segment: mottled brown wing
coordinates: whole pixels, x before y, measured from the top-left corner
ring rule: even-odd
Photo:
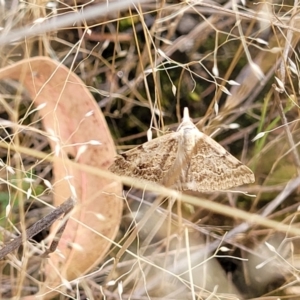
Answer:
[[[169,169],[173,164],[177,154],[178,142],[178,132],[174,132],[152,140],[117,156],[113,164],[109,168],[110,171],[118,175],[138,178],[160,183]]]
[[[245,184],[253,183],[255,179],[253,172],[247,167],[229,153],[219,144],[209,137],[199,132],[199,136],[187,165],[182,170],[181,177],[178,183],[181,187],[182,190],[203,191],[225,190]]]

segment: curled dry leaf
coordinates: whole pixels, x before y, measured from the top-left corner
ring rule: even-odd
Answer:
[[[77,207],[60,241],[58,248],[62,255],[53,252],[46,261],[45,268],[46,283],[42,285],[46,290],[40,291],[46,293],[60,285],[63,279],[70,280],[86,273],[103,259],[117,233],[122,213],[122,200],[117,196],[121,194],[121,185],[113,181],[78,169],[72,168],[66,163],[69,157],[78,158],[77,163],[89,165],[102,169],[107,169],[113,161],[115,154],[114,144],[105,120],[94,99],[81,80],[66,67],[50,59],[43,57],[38,57],[25,60],[0,70],[0,79],[7,78],[19,80],[28,90],[33,100],[35,107],[39,107],[39,111],[45,130],[55,134],[58,138],[50,138],[49,142],[53,151],[59,149],[60,160],[54,161],[53,170],[55,178],[54,187],[54,206],[58,206],[72,194],[72,186],[76,192],[78,203]],[[77,155],[83,144],[88,145],[83,153]],[[92,140],[101,142],[101,145],[91,145]],[[51,297],[54,293],[50,293],[42,299]],[[43,108],[42,103],[48,104]],[[77,220],[86,225],[81,225]]]
[[[286,43],[286,38],[278,38],[278,35],[270,35],[268,42],[269,46],[269,49],[274,49],[274,51],[262,51],[257,54],[253,59],[254,65],[249,63],[241,70],[239,74],[235,79],[235,81],[241,84],[238,86],[233,86],[230,90],[231,95],[228,96],[225,103],[224,108],[228,109],[232,109],[241,106],[245,99],[249,97],[259,86],[264,87],[262,79],[259,78],[259,73],[261,72],[266,75],[273,69],[271,68],[277,69],[278,60],[280,59],[278,55],[283,48]],[[294,35],[291,41],[289,46],[294,49],[299,40],[299,35]],[[261,7],[257,7],[257,9],[261,9]],[[259,70],[256,68],[259,67]]]

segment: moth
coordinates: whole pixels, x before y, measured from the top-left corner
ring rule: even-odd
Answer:
[[[189,116],[188,107],[184,108],[183,119],[176,132],[173,132],[149,141],[117,156],[114,162],[109,168],[110,171],[116,174],[154,182],[183,191],[196,191],[201,192],[210,191],[225,190],[245,184],[253,183],[255,179],[253,172],[210,137],[201,132],[192,122]]]

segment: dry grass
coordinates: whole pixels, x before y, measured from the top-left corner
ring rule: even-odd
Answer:
[[[247,3],[246,7],[237,1],[171,1],[145,2],[117,11],[111,1],[96,1],[84,4],[70,0],[56,3],[57,7],[51,7],[49,2],[24,3],[8,2],[1,6],[2,34],[0,38],[2,68],[24,58],[42,55],[62,62],[80,77],[90,90],[105,116],[119,152],[146,141],[150,130],[155,137],[170,129],[174,130],[180,120],[183,107],[188,106],[192,117],[202,131],[213,136],[223,146],[252,169],[256,177],[256,184],[237,189],[243,193],[217,193],[191,196],[179,195],[176,202],[171,191],[150,185],[147,191],[139,190],[137,184],[124,196],[125,209],[115,245],[99,267],[58,288],[60,293],[55,299],[277,299],[297,299],[299,295],[298,211],[300,162],[298,140],[299,95],[298,16],[300,5],[297,1]],[[6,147],[20,146],[48,153],[50,148],[38,115],[33,110],[31,100],[20,84],[7,79],[1,83],[1,143],[8,146],[0,148],[1,162],[0,208],[1,218],[1,235],[12,238],[50,211],[45,204],[53,201],[48,182],[54,184],[51,163]],[[0,299],[15,299],[37,293],[43,284],[45,274],[41,273],[38,247],[33,241],[1,261],[1,285]],[[71,12],[85,10],[90,14],[76,14],[81,21],[66,20]],[[44,232],[35,238],[35,243],[41,243],[48,233]],[[4,125],[3,120],[11,120],[11,125]],[[125,0],[116,7],[126,6]],[[107,14],[104,7],[112,9]]]

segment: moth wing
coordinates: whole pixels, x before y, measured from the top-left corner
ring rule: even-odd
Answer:
[[[183,169],[181,177],[182,190],[202,191],[225,190],[245,184],[253,183],[255,179],[253,172],[246,166],[228,152],[219,144],[211,138],[203,133],[199,132],[192,154],[187,166]]]
[[[138,178],[160,183],[169,169],[173,164],[177,154],[178,144],[178,132],[173,132],[157,138],[123,153],[117,156],[113,164],[109,168],[110,171],[118,175]]]

